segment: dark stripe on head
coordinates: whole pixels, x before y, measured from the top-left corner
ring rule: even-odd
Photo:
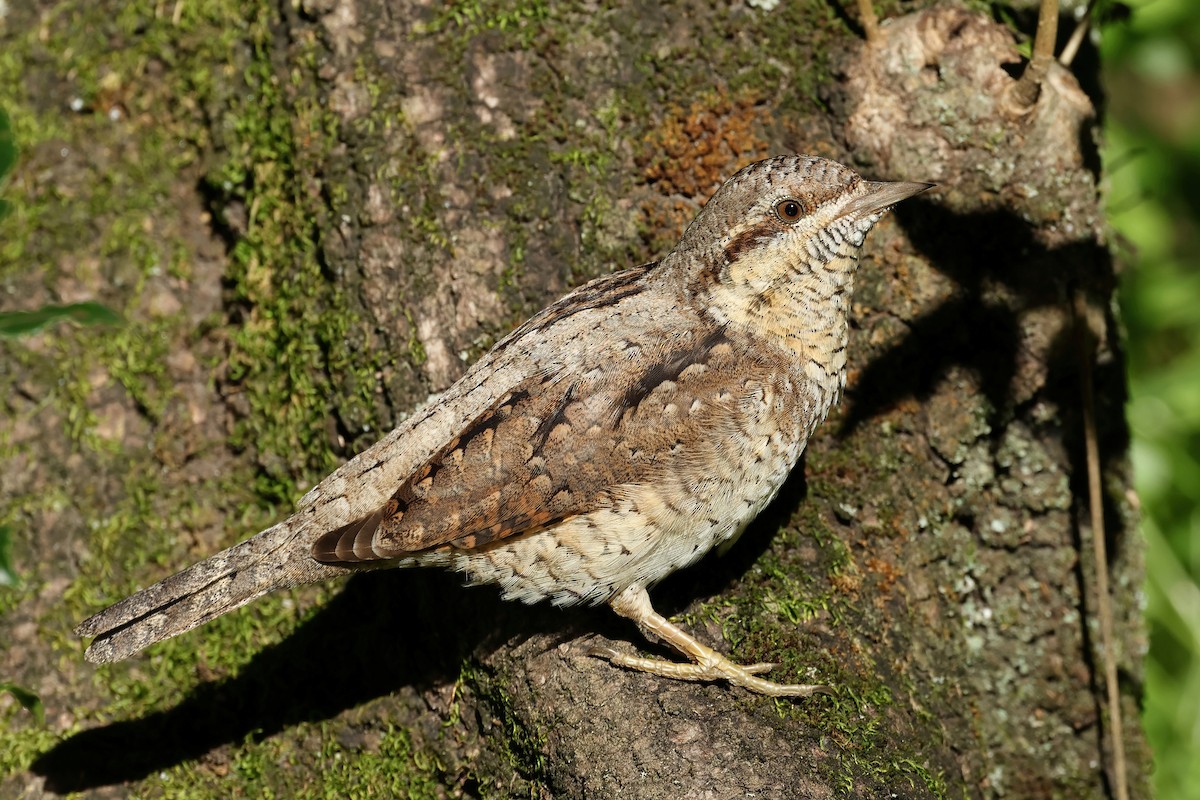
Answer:
[[[745,230],[735,236],[724,249],[725,263],[730,264],[739,259],[745,252],[758,246],[760,242],[776,235],[781,229],[780,223],[773,220],[762,222],[755,226]]]

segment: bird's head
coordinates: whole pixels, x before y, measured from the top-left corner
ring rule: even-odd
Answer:
[[[757,162],[739,171],[718,190],[684,234],[672,255],[682,257],[688,262],[689,284],[700,293],[733,289],[751,294],[770,292],[782,285],[811,282],[842,288],[851,282],[865,235],[891,206],[931,187],[931,183],[866,181],[844,165],[818,157],[791,154]]]

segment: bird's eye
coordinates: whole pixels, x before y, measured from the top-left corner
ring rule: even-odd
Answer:
[[[776,205],[775,210],[780,220],[787,223],[791,223],[795,222],[801,218],[803,210],[802,206],[797,200],[791,199],[786,199],[781,201]]]

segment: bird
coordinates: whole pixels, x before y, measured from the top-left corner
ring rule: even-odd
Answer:
[[[285,520],[95,614],[75,628],[80,637],[94,637],[84,657],[95,664],[118,661],[281,588],[382,567],[441,567],[462,573],[469,584],[496,584],[506,599],[566,606],[602,603],[687,660],[680,661],[631,655],[606,646],[588,651],[620,667],[687,681],[722,682],[768,696],[801,697],[830,690],[822,685],[776,683],[761,676],[772,664],[739,665],[655,611],[647,590],[715,548],[726,550],[779,491],[810,438],[846,387],[849,302],[864,240],[875,223],[896,204],[932,187],[929,183],[869,181],[836,161],[793,153],[751,163],[718,188],[663,259],[594,279],[552,303],[499,341],[455,382],[387,435],[314,486]]]

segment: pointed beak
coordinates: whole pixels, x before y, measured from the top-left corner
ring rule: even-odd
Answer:
[[[897,203],[934,187],[936,184],[920,182],[881,182],[863,181],[862,186],[866,189],[864,193],[846,205],[839,216],[865,217],[874,214],[882,214]]]

